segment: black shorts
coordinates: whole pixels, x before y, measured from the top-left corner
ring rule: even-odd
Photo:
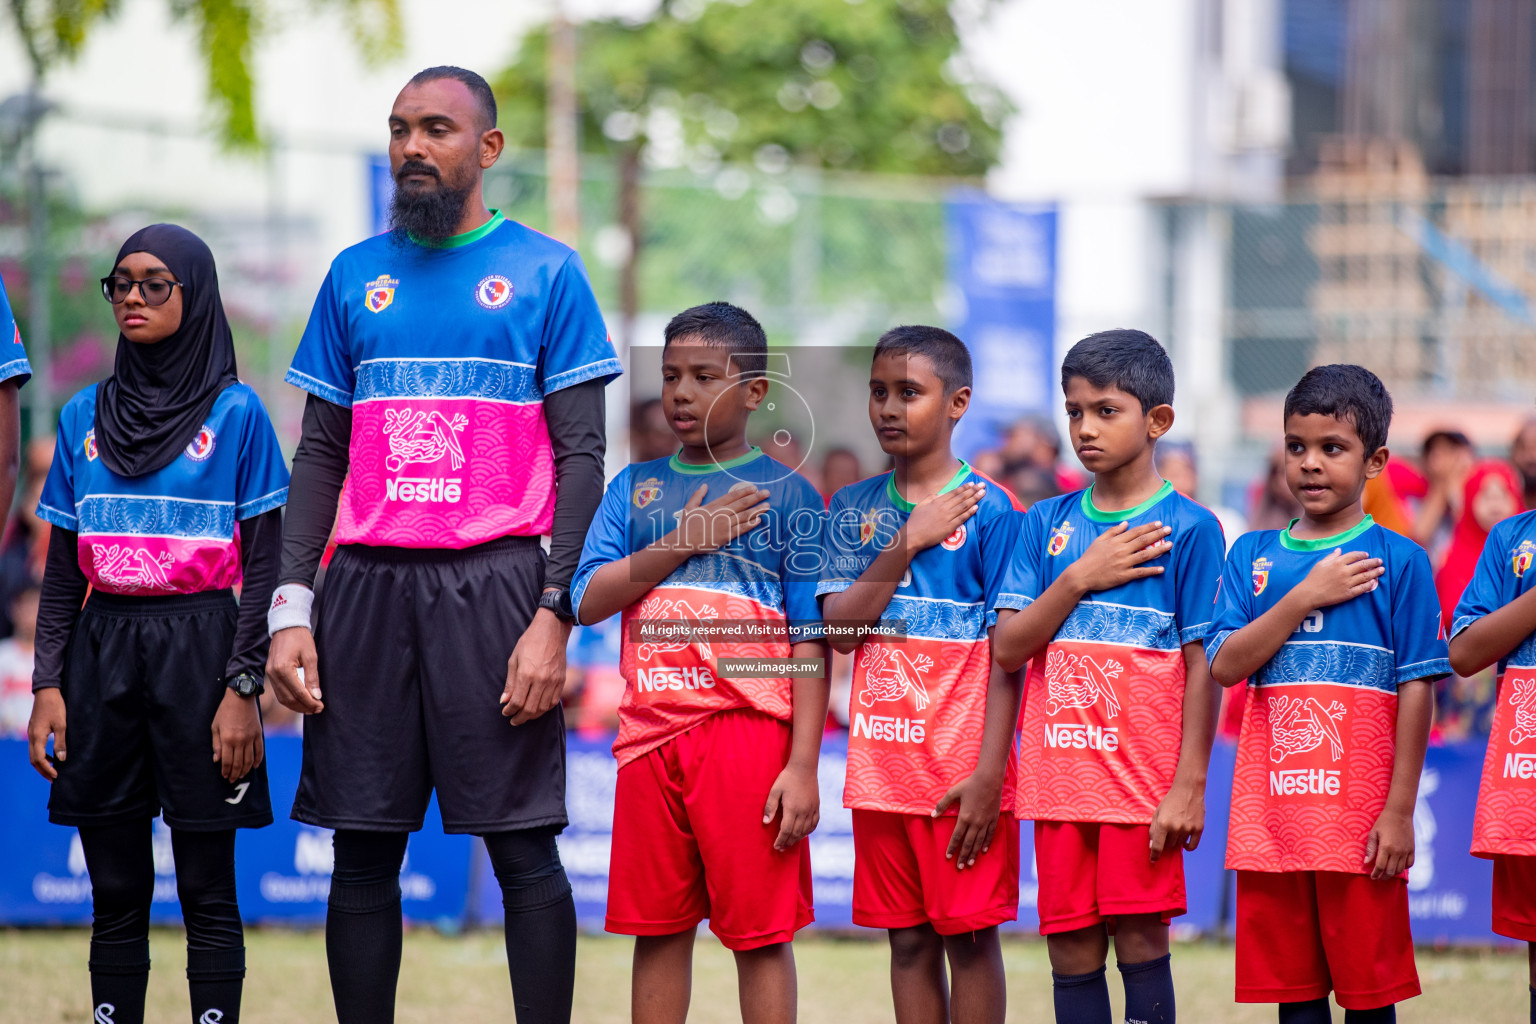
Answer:
[[[445,832],[482,834],[566,823],[564,721],[560,707],[516,728],[500,712],[508,659],[536,610],[545,557],[536,538],[506,537],[463,550],[342,546],[337,549],[316,602],[315,621],[323,711],[305,719],[301,778],[292,813],[294,819],[322,827],[382,831],[412,831],[420,829],[435,786]]]
[[[225,694],[224,675],[234,637],[237,605],[230,591],[224,590],[184,595],[135,597],[93,592],[79,615],[65,658],[61,687],[66,706],[66,760],[57,763],[58,777],[51,786],[49,810],[52,822],[77,827],[107,825],[163,814],[167,825],[194,832],[265,826],[273,821],[265,763],[234,783],[226,782],[213,758],[212,722]]]

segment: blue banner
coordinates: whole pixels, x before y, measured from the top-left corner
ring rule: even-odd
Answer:
[[[950,291],[958,305],[954,330],[970,347],[975,371],[971,406],[956,435],[963,455],[993,442],[996,432],[1024,413],[1044,411],[1056,407],[1054,345],[1056,327],[1057,211],[1054,205],[1023,205],[998,202],[977,191],[953,192],[945,206]]]

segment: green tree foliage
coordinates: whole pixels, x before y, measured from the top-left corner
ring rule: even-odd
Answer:
[[[254,112],[253,49],[267,31],[284,20],[274,0],[167,0],[172,16],[193,26],[207,79],[208,103],[213,113],[217,138],[231,148],[253,148],[260,143]],[[124,7],[122,0],[6,0],[13,23],[31,64],[35,80],[40,82],[55,68],[78,56],[94,28],[120,14]],[[375,60],[399,52],[401,27],[397,0],[307,0],[309,12],[336,11],[343,16],[355,44],[366,59]]]

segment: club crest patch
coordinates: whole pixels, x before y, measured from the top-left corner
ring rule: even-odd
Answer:
[[[1512,553],[1512,568],[1514,575],[1518,578],[1522,578],[1525,571],[1530,568],[1533,558],[1536,554],[1536,544],[1529,540],[1524,540]]]
[[[953,551],[957,550],[964,545],[967,536],[967,532],[965,524],[960,524],[952,534],[940,542],[940,546],[947,551]]]
[[[1075,528],[1069,521],[1065,521],[1052,532],[1048,540],[1047,551],[1049,555],[1053,557],[1059,555],[1065,548]]]
[[[1261,557],[1252,562],[1252,588],[1253,596],[1260,596],[1266,588],[1273,563],[1266,558]]]
[[[859,524],[859,542],[860,546],[866,545],[877,535],[878,519],[876,512],[872,510],[864,513]]]
[[[399,281],[385,274],[365,284],[365,306],[370,312],[379,313],[391,305],[398,285]]]
[[[513,286],[507,278],[497,275],[490,275],[480,280],[475,290],[475,298],[482,307],[489,310],[496,310],[505,307],[513,297]]]
[[[88,430],[85,436],[84,443],[84,450],[88,461],[95,461],[98,457],[98,452],[94,434],[94,430]]]
[[[215,445],[215,435],[213,431],[208,425],[204,424],[186,448],[184,453],[192,460],[198,462],[206,460],[213,452]]]
[[[663,492],[662,483],[658,478],[650,477],[636,484],[632,494],[632,503],[638,508],[643,509],[660,498]]]

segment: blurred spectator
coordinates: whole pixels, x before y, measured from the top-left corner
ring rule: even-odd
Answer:
[[[1003,479],[1019,504],[1026,510],[1038,501],[1055,496],[1061,493],[1055,473],[1051,469],[1025,465]]]
[[[827,452],[823,458],[821,470],[821,494],[829,503],[832,496],[841,488],[864,478],[864,474],[859,458],[855,452],[845,447],[834,447]]]
[[[1464,481],[1462,492],[1456,503],[1461,510],[1453,529],[1451,539],[1435,577],[1446,629],[1450,628],[1455,607],[1472,576],[1490,530],[1496,523],[1524,511],[1521,483],[1514,470],[1503,462],[1490,460],[1477,465]]]
[[[34,660],[34,641],[40,590],[37,580],[29,580],[19,586],[9,604],[9,616],[13,626],[13,636],[0,642],[0,736],[25,739],[33,702],[31,688]]]
[[[576,626],[571,632],[567,647],[567,678],[563,701],[568,710],[568,721],[572,721],[579,736],[600,737],[618,730],[618,708],[624,693],[625,683],[620,671],[621,616],[615,615],[591,626]]]
[[[1426,478],[1404,460],[1394,455],[1390,458],[1384,472],[1366,482],[1363,500],[1364,511],[1383,527],[1415,540],[1415,514],[1409,499],[1422,500],[1429,490]]]
[[[1431,433],[1424,440],[1422,450],[1423,471],[1428,487],[1415,518],[1414,538],[1430,552],[1432,562],[1439,565],[1441,556],[1450,540],[1454,526],[1462,516],[1463,490],[1475,463],[1475,449],[1465,433],[1453,430],[1439,430]],[[1517,487],[1516,494],[1522,494],[1524,489]]]
[[[983,475],[996,479],[1000,479],[1006,476],[1004,469],[1004,461],[1000,452],[996,450],[987,450],[976,453],[969,461],[972,468]]]
[[[753,441],[763,452],[790,469],[796,471],[820,491],[817,468],[809,461],[803,447],[791,431],[784,429],[780,429],[760,439]]]
[[[9,635],[11,627],[8,611],[11,595],[42,576],[51,528],[49,524],[37,516],[36,509],[53,456],[54,438],[34,438],[25,446],[18,501],[0,540],[0,636]]]
[[[1196,451],[1192,443],[1185,441],[1160,441],[1156,446],[1154,455],[1157,471],[1179,494],[1198,502],[1198,467]],[[1210,511],[1216,516],[1224,534],[1228,551],[1237,538],[1247,530],[1247,523],[1242,514],[1235,510],[1221,505],[1210,506]]]
[[[1031,468],[1048,471],[1054,478],[1055,493],[1063,493],[1080,489],[1086,485],[1086,477],[1078,470],[1061,464],[1061,439],[1055,424],[1049,416],[1033,414],[1021,417],[1004,431],[999,448],[977,454],[970,462],[978,471],[999,480],[1012,480],[1022,469]]]
[[[1513,441],[1511,448],[1511,462],[1522,477],[1523,491],[1523,503],[1528,508],[1536,508],[1536,416],[1524,422]]]
[[[658,397],[638,402],[632,406],[630,421],[630,439],[631,461],[638,462],[668,457],[678,450],[678,442],[671,428],[662,400]]]
[[[1302,508],[1290,492],[1286,482],[1283,448],[1278,448],[1270,454],[1265,479],[1255,486],[1251,501],[1248,526],[1250,530],[1276,530],[1285,528],[1302,513]]]

